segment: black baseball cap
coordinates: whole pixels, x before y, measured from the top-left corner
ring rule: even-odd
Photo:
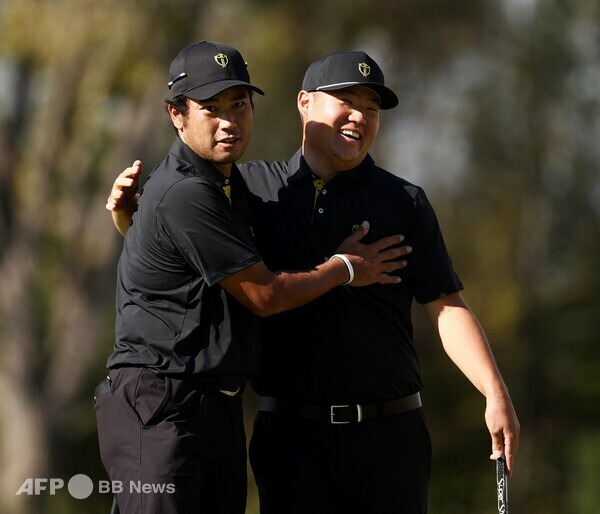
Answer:
[[[395,93],[385,85],[384,75],[378,64],[368,55],[364,52],[358,51],[336,52],[323,57],[313,62],[306,71],[301,89],[308,91],[330,91],[342,89],[357,85],[365,86],[375,91],[379,96],[381,109],[390,109],[396,107],[399,101]]]
[[[263,91],[250,83],[250,78],[247,68],[247,64],[239,52],[234,48],[226,44],[218,42],[201,41],[180,51],[171,63],[169,70],[169,80],[168,85],[172,99],[181,95],[197,100],[205,100],[230,87],[237,86],[245,86],[264,96]]]

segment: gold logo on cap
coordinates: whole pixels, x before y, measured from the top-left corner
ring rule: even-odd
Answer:
[[[218,65],[219,65],[223,68],[227,67],[229,61],[227,55],[223,54],[224,53],[220,53],[216,55],[215,54],[214,58]]]
[[[370,75],[371,69],[369,65],[365,63],[359,63],[358,66],[359,71],[364,78],[365,78]]]

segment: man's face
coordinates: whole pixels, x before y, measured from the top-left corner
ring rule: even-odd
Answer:
[[[249,90],[243,86],[236,86],[227,89],[209,99],[200,101],[188,99],[189,111],[185,117],[176,111],[169,109],[174,125],[178,129],[180,137],[196,154],[213,164],[221,173],[228,175],[232,164],[242,156],[249,142],[251,133],[253,112]]]
[[[299,96],[299,107],[304,120],[304,154],[310,154],[331,171],[344,171],[354,168],[362,162],[377,136],[379,125],[379,98],[373,90],[363,86],[354,86],[337,91],[319,92],[301,92]]]

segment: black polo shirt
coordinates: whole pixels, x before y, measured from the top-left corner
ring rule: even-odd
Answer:
[[[263,161],[251,162],[239,167],[254,197],[257,245],[269,269],[306,269],[321,263],[336,252],[338,245],[364,220],[369,220],[371,227],[363,242],[368,243],[392,234],[403,234],[414,252],[407,257],[408,267],[398,272],[403,281],[398,284],[377,284],[366,287],[341,286],[308,305],[263,320],[263,348],[260,367],[254,385],[259,394],[312,403],[372,402],[411,394],[421,389],[419,366],[413,342],[411,311],[413,300],[426,303],[462,289],[462,285],[452,266],[434,211],[422,189],[376,166],[369,155],[358,168],[337,175],[325,185],[318,184],[299,151],[288,161],[268,163]]]
[[[256,317],[218,285],[219,281],[261,260],[253,242],[251,214],[248,205],[248,190],[234,164],[229,180],[177,138],[164,161],[153,171],[146,183],[130,228],[125,238],[123,251],[118,265],[116,339],[114,352],[108,360],[108,367],[143,366],[165,374],[187,377],[216,384],[220,387],[239,387],[256,370],[258,357]]]

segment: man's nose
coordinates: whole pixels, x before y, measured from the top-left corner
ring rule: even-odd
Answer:
[[[349,117],[349,120],[357,124],[361,124],[365,122],[365,116],[364,112],[360,109],[356,108],[353,108],[351,113]]]

